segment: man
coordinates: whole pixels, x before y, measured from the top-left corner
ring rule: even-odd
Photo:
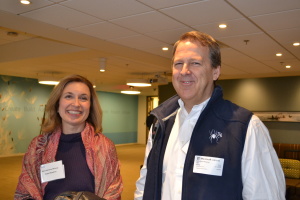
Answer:
[[[151,128],[147,145],[145,159],[139,179],[136,184],[135,199],[152,200],[219,200],[254,199],[277,200],[285,199],[285,182],[284,175],[267,129],[259,119],[249,111],[223,99],[223,95],[221,87],[215,85],[215,81],[219,78],[221,62],[220,48],[216,41],[210,36],[204,33],[193,31],[185,34],[175,43],[173,55],[172,78],[173,85],[178,95],[173,96],[155,109],[151,113],[156,119]]]

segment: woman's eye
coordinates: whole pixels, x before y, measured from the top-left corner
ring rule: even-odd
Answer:
[[[72,95],[66,95],[65,98],[67,99],[71,99],[72,97]]]
[[[83,101],[88,101],[88,97],[84,96],[83,96],[79,98]]]

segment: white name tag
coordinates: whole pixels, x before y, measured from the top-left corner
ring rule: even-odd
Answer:
[[[222,176],[224,161],[224,159],[222,158],[211,157],[205,156],[197,156],[196,154],[194,162],[193,171],[195,173],[207,174],[208,175]]]
[[[62,161],[57,161],[55,162],[49,163],[41,165],[40,169],[41,177],[41,181],[42,183],[51,181],[65,178],[65,173],[64,166],[62,163]]]

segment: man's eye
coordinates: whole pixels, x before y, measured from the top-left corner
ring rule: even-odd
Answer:
[[[201,65],[201,63],[197,62],[193,62],[190,64],[195,65]]]
[[[183,65],[183,63],[179,62],[178,63],[174,63],[174,65],[175,67],[179,67]]]

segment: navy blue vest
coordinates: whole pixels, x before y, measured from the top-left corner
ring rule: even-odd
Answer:
[[[242,199],[242,192],[241,165],[242,155],[248,124],[252,116],[251,112],[230,102],[223,99],[222,89],[217,85],[210,100],[198,120],[193,131],[184,166],[182,194],[182,200],[238,200]],[[157,117],[159,126],[154,134],[155,136],[152,150],[150,152],[147,163],[147,172],[143,200],[161,200],[162,172],[162,166],[164,154],[170,133],[175,120],[174,112],[178,107],[177,99],[180,97],[176,96],[165,102],[151,113]],[[215,157],[224,159],[224,163],[222,176],[218,176],[195,173],[193,173],[193,168],[194,160],[196,155],[203,156]]]

